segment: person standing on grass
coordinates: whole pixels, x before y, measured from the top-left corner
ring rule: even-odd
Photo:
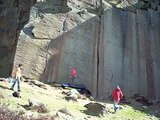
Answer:
[[[75,68],[72,68],[71,73],[71,80],[72,84],[74,84],[77,78],[77,73]]]
[[[119,101],[123,98],[123,94],[119,86],[117,84],[117,86],[112,93],[112,95],[114,102],[114,111],[117,112],[115,111],[119,109],[118,105]]]
[[[11,88],[11,90],[14,90],[14,87],[17,82],[17,86],[19,93],[20,91],[20,86],[21,72],[21,68],[22,64],[20,64],[16,67],[15,76],[15,80]]]

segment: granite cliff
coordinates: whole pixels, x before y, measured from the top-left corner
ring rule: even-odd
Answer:
[[[23,74],[25,78],[28,78],[40,80],[46,83],[58,82],[59,83],[69,83],[70,71],[72,67],[77,68],[79,83],[86,85],[88,89],[92,92],[93,96],[104,99],[108,97],[115,86],[119,84],[126,96],[130,96],[136,93],[142,94],[153,99],[160,99],[160,92],[158,88],[160,84],[160,62],[159,58],[160,42],[159,40],[160,36],[160,13],[159,0],[144,0],[140,1],[136,0],[86,0],[40,0],[34,1],[34,0],[19,2],[12,3],[8,1],[0,4],[5,8],[1,10],[1,34],[2,34],[0,47],[1,63],[0,72],[2,76],[6,76],[10,74],[14,60],[14,64],[23,63]],[[4,12],[6,7],[7,12]]]

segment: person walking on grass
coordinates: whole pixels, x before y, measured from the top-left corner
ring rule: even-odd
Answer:
[[[17,88],[20,93],[20,86],[21,72],[21,68],[22,64],[20,64],[16,67],[15,76],[15,80],[11,88],[9,89],[14,90],[14,87],[17,82]]]
[[[117,86],[112,93],[112,95],[114,102],[114,109],[115,113],[119,108],[118,105],[119,101],[123,98],[123,94],[119,86],[117,84]]]

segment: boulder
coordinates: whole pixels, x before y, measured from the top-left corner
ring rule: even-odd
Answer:
[[[34,99],[28,99],[29,106],[34,107],[40,106],[41,105],[45,105],[43,103]]]
[[[49,112],[49,111],[46,105],[43,103],[39,101],[32,99],[28,99],[29,107],[34,110],[35,110],[40,113],[44,113]]]
[[[107,111],[106,107],[103,105],[99,103],[93,103],[91,102],[87,104],[83,107],[86,107],[88,109],[84,112],[88,114],[93,114],[99,116],[104,115]]]
[[[80,93],[75,89],[72,89],[67,92],[67,96],[65,98],[67,101],[72,100],[77,102],[78,98],[80,97]]]
[[[138,102],[139,102],[145,106],[148,106],[153,105],[153,102],[149,99],[141,95],[135,94],[133,98]]]

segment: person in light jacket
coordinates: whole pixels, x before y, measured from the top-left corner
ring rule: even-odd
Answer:
[[[14,87],[17,82],[18,91],[20,91],[20,86],[21,72],[21,66],[23,65],[19,64],[16,68],[15,75],[15,80],[11,88],[11,90],[14,90]]]

